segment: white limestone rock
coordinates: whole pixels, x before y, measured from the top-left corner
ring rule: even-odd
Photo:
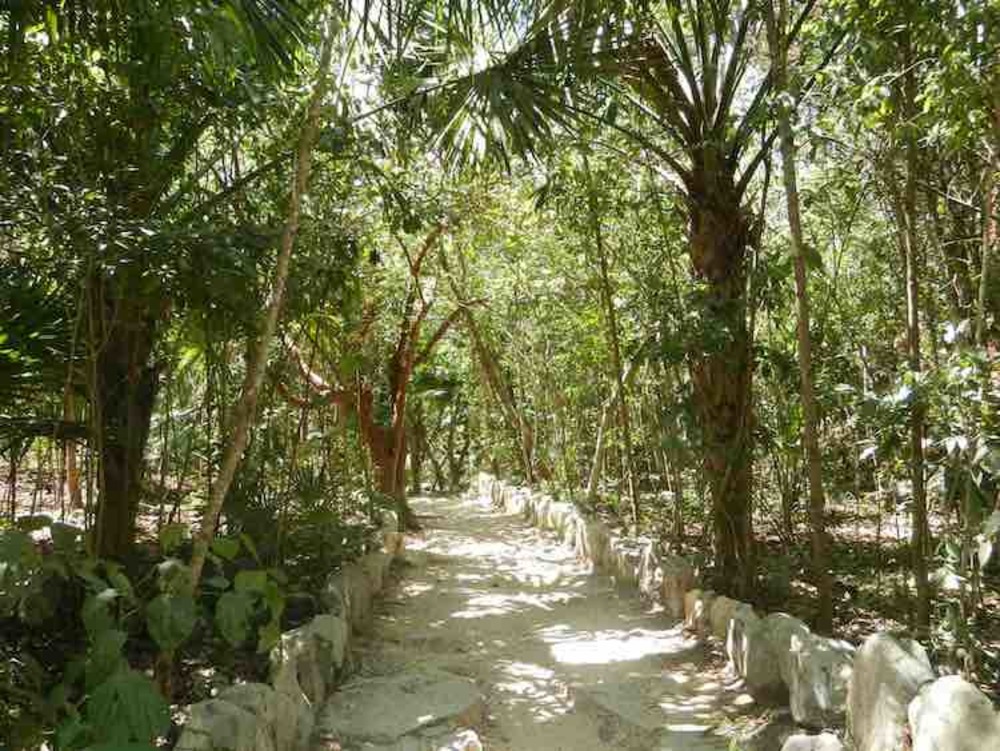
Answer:
[[[781,751],[843,751],[844,747],[842,741],[835,735],[828,733],[824,733],[819,735],[796,734],[788,737],[781,747]]]
[[[934,680],[934,674],[925,650],[917,641],[897,638],[885,633],[878,633],[869,637],[855,654],[848,695],[847,725],[849,737],[856,751],[899,751],[903,746],[907,732],[907,708],[922,686]]]
[[[822,637],[811,633],[803,640],[793,635],[790,652],[786,661],[791,674],[786,682],[789,692],[789,704],[794,718],[801,726],[820,729],[840,723],[846,711],[848,688],[852,672],[854,649],[848,642]]]
[[[245,683],[232,686],[221,692],[218,698],[244,709],[257,717],[258,722],[266,726],[270,739],[276,751],[305,751],[309,748],[313,721],[312,711],[306,702],[275,690],[269,685],[258,683]]]
[[[738,601],[725,596],[719,596],[712,602],[710,614],[711,632],[713,636],[725,643],[728,633],[729,627],[729,623],[735,610],[741,603]]]
[[[354,680],[343,686],[324,704],[317,717],[316,737],[328,741],[334,741],[346,748],[395,744],[402,738],[436,726],[463,728],[474,727],[481,722],[484,710],[483,698],[474,681],[428,667],[410,669],[391,676]]]
[[[995,711],[991,702],[979,689],[958,676],[945,676],[925,685],[910,703],[908,709],[908,717],[912,740],[912,751],[981,751],[1000,749],[1000,715]]]
[[[717,598],[713,591],[704,591],[700,589],[694,589],[687,592],[684,599],[685,629],[694,632],[700,639],[705,637],[711,632],[711,621],[710,616],[713,602]]]
[[[685,557],[674,555],[669,555],[661,558],[659,567],[660,577],[660,599],[666,610],[671,616],[678,619],[686,617],[685,601],[686,593],[695,581],[695,570],[691,563]]]
[[[174,747],[176,751],[279,751],[275,745],[274,734],[262,717],[235,704],[221,699],[212,699],[191,705],[188,709],[189,716]]]
[[[278,691],[294,698],[303,695],[310,704],[315,705],[323,701],[334,685],[346,659],[349,637],[349,628],[343,615],[323,614],[316,617],[303,626],[284,633],[270,653],[271,682]]]

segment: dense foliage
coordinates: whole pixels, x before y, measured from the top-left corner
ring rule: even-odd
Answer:
[[[213,681],[260,675],[280,631],[310,615],[327,574],[366,549],[391,508],[402,526],[419,528],[406,493],[458,492],[479,469],[515,476],[702,560],[719,590],[796,610],[819,629],[854,636],[886,623],[918,634],[946,661],[988,687],[1000,674],[997,558],[1000,507],[1000,11],[992,2],[784,0],[325,3],[318,0],[36,0],[0,9],[0,631],[0,736],[16,748],[84,749],[170,737],[170,705],[208,695]]]

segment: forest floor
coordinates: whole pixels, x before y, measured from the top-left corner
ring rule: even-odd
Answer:
[[[478,731],[485,748],[495,751],[587,751],[610,748],[685,751],[726,751],[734,739],[777,726],[728,673],[720,656],[688,636],[666,614],[645,608],[634,592],[617,591],[608,578],[591,574],[567,546],[518,517],[493,510],[487,499],[443,497],[413,501],[426,530],[409,540],[405,567],[397,588],[383,601],[372,633],[361,650],[361,680],[429,670],[472,678],[486,705]]]

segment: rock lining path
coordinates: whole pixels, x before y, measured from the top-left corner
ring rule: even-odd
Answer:
[[[469,736],[444,736],[446,726],[472,726],[490,751],[594,751],[608,748],[665,751],[727,751],[733,733],[758,711],[713,655],[664,615],[646,609],[633,591],[618,592],[608,577],[596,576],[567,547],[518,516],[497,512],[485,498],[416,499],[414,503],[426,530],[410,540],[401,581],[381,604],[372,632],[360,647],[361,671],[320,714],[320,728],[346,751],[369,749],[409,751],[443,748],[462,749]]]

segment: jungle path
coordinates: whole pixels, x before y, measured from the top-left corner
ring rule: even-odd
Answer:
[[[617,591],[609,578],[592,574],[569,548],[520,517],[492,509],[487,498],[419,498],[412,503],[426,530],[407,539],[408,550],[400,581],[379,608],[373,630],[361,650],[362,679],[393,680],[402,675],[427,673],[471,678],[482,697],[475,726],[485,748],[497,751],[595,751],[608,748],[665,751],[726,751],[734,728],[754,709],[717,660],[664,614],[648,611],[634,591]],[[425,735],[360,746],[365,748],[420,749],[435,746]],[[395,711],[383,688],[371,687],[390,705],[373,711],[386,718]],[[419,703],[422,689],[404,689]]]

